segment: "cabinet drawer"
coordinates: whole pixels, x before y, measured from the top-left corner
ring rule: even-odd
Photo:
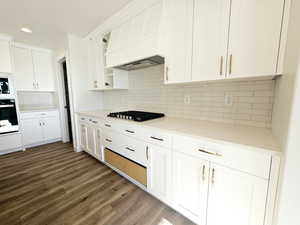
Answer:
[[[148,130],[146,131],[145,132],[145,141],[149,142],[149,143],[157,145],[168,148],[171,148],[172,144],[172,136],[169,134],[158,131],[152,130]]]
[[[44,112],[22,112],[20,115],[20,119],[25,119],[38,118],[53,117],[57,117],[59,116],[59,112],[57,111],[46,111]]]
[[[146,168],[123,157],[107,149],[105,149],[105,154],[104,152],[105,158],[105,162],[106,162],[117,169],[118,169],[130,177],[134,179],[140,183],[146,186],[147,184],[147,172]]]
[[[137,138],[144,140],[146,138],[145,131],[144,129],[137,126],[134,126],[125,122],[126,123],[120,123],[117,129],[119,130],[117,131],[125,135],[130,137]]]
[[[119,153],[120,154],[122,154],[120,147],[120,141],[121,143],[120,137],[113,132],[109,131],[110,130],[105,129],[103,133],[103,143],[104,147],[112,150]]]
[[[101,120],[93,118],[86,118],[87,120],[86,119],[87,123],[89,123],[90,125],[97,126],[101,126]]]
[[[173,140],[173,149],[178,152],[181,152],[190,155],[208,160],[212,162],[245,172],[265,179],[269,179],[269,173],[271,161],[271,156],[267,154],[249,150],[238,148],[240,147],[235,147],[218,144],[204,140],[197,139],[176,135],[174,135]]]
[[[121,136],[120,140],[121,140],[120,144],[122,155],[132,160],[137,162],[142,165],[145,166],[147,165],[147,160],[148,156],[147,147],[146,143],[135,139],[133,138],[128,137],[124,135],[119,135]]]

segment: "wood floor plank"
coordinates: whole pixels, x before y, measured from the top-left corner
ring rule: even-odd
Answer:
[[[0,156],[0,224],[7,225],[158,225],[164,220],[168,221],[173,225],[191,225],[193,223],[170,208],[121,176],[85,153],[75,153],[71,144],[56,143],[29,149],[24,152],[18,152]]]

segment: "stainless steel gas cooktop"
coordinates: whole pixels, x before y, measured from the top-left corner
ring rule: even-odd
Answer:
[[[148,120],[160,118],[165,116],[164,114],[160,113],[147,112],[137,111],[126,111],[122,112],[116,112],[108,114],[108,117],[117,118],[123,119],[136,121],[139,122],[147,121]]]

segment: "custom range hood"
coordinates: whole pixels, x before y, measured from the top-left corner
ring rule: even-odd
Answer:
[[[163,57],[157,55],[148,58],[136,61],[129,63],[124,64],[119,66],[113,67],[115,68],[127,71],[130,71],[145,68],[162,64],[164,64],[164,60],[165,61]]]

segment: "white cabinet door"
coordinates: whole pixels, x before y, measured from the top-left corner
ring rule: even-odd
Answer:
[[[17,47],[16,46],[13,48],[14,62],[15,67],[14,80],[14,85],[16,90],[19,91],[32,91],[36,90],[36,82],[34,74],[33,63],[32,57],[31,50],[27,48]]]
[[[11,51],[10,42],[9,40],[4,40],[0,39],[0,72],[3,73],[12,73],[12,63],[11,59],[12,59],[11,55]]]
[[[217,0],[196,0],[194,10],[194,28],[193,47],[192,80],[195,81],[202,81],[224,79],[226,74],[226,66],[227,48],[229,27],[230,9],[230,0]]]
[[[42,123],[40,120],[40,118],[34,118],[30,119],[25,119],[21,121],[22,131],[23,138],[23,142],[25,146],[41,142],[43,141]]]
[[[87,129],[87,144],[86,151],[93,155],[94,154],[95,154],[96,143],[95,139],[96,141],[96,130],[93,126],[89,126],[89,124],[86,129]]]
[[[276,67],[277,63],[280,39],[284,0],[232,0],[230,26],[228,54],[228,77],[232,78],[241,77],[268,75],[276,74]]]
[[[82,150],[87,150],[87,126],[85,124],[81,123],[80,124],[80,145]]]
[[[54,74],[54,70],[53,65],[54,67],[53,61],[52,54],[47,52],[42,51],[32,50],[33,62],[34,68],[34,72],[37,83],[37,90],[40,91],[55,91]]]
[[[148,157],[149,165],[147,169],[148,175],[148,184],[147,186],[152,194],[163,200],[167,200],[170,196],[168,196],[170,192],[171,178],[171,151],[168,149],[158,147],[156,146],[151,145],[147,146],[147,153]]]
[[[166,65],[165,80],[166,83],[176,83],[192,81],[191,80],[192,48],[193,42],[192,43],[193,29],[193,18],[194,0],[164,0],[164,23],[163,27],[165,35],[164,42],[164,53],[166,58],[165,67]]]
[[[102,44],[100,40],[99,41],[95,38],[91,38],[87,40],[88,50],[88,66],[89,80],[88,78],[89,85],[88,83],[89,90],[92,90],[103,89],[104,85],[104,56],[104,52]]]
[[[175,152],[173,156],[173,176],[174,182],[173,186],[174,192],[174,198],[176,202],[182,209],[186,211],[200,224],[205,224],[206,222],[207,192],[208,194],[208,179],[209,163],[203,160],[183,154]]]
[[[227,225],[264,225],[264,218],[268,185],[268,181],[251,175],[216,165],[211,165],[210,186],[209,192],[208,207],[207,225],[218,225],[222,224]]]
[[[95,150],[95,154],[98,159],[103,160],[102,155],[102,132],[100,128],[95,128],[95,139],[96,145],[94,146],[96,146]]]
[[[43,127],[43,133],[44,139],[45,141],[50,140],[57,139],[61,138],[61,130],[59,117],[47,117],[42,119]]]

